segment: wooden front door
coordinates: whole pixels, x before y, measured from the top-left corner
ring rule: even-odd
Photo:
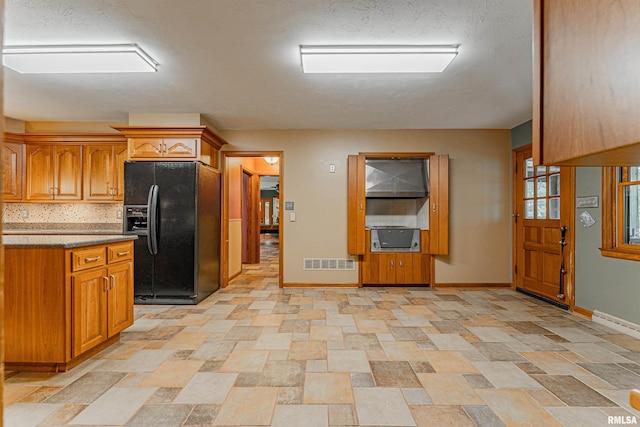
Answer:
[[[513,158],[514,178],[513,188],[514,194],[514,275],[515,287],[520,291],[538,296],[564,308],[573,308],[574,294],[573,286],[574,192],[574,167],[534,166],[531,145],[514,150]]]

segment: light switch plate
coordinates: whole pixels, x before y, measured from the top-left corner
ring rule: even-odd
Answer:
[[[296,220],[296,214],[295,212],[291,212],[290,215],[290,222],[295,222]]]

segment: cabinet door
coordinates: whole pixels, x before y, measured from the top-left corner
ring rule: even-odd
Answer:
[[[5,142],[2,148],[2,190],[3,188],[2,197],[4,201],[18,200],[22,200],[22,165],[24,144],[10,143]]]
[[[348,217],[347,240],[348,238],[348,253],[354,255],[364,255],[366,245],[365,238],[365,212],[366,208],[365,203],[365,157],[362,155],[348,155],[348,199],[347,203]]]
[[[75,357],[101,343],[107,339],[107,296],[108,284],[107,269],[99,268],[76,274],[72,276],[72,298],[73,316],[72,320],[73,342],[72,357]]]
[[[84,177],[84,188],[86,200],[112,200],[112,191],[114,179],[114,162],[113,147],[109,145],[100,145],[98,146],[87,146],[85,150],[83,175]]]
[[[429,157],[429,188],[430,192],[429,201],[429,226],[430,230],[429,237],[429,252],[434,255],[447,255],[449,250],[449,206],[448,155],[434,155]]]
[[[163,152],[162,148],[163,146],[163,140],[156,138],[130,138],[128,146],[129,152],[129,157],[132,159],[155,159],[162,158]]]
[[[163,142],[163,156],[169,158],[197,158],[198,152],[197,153],[198,139],[191,139],[185,138],[183,139],[165,139]]]
[[[133,262],[126,262],[110,266],[108,270],[109,281],[108,302],[108,336],[111,337],[129,326],[133,325],[133,298],[134,292],[133,285],[134,281],[133,276]]]
[[[26,145],[26,178],[27,192],[26,196],[27,200],[51,200],[53,197],[54,180],[53,179],[53,149],[51,146],[39,145]]]
[[[54,146],[53,151],[54,184],[55,200],[82,200],[82,184],[81,180],[82,176],[82,146]]]
[[[397,266],[396,255],[391,253],[385,253],[383,254],[376,254],[379,258],[379,264],[378,262],[379,271],[378,284],[396,284],[396,274]]]
[[[121,144],[117,145],[114,145],[113,150],[114,168],[112,196],[114,200],[122,201],[124,198],[124,163],[128,158],[128,148],[126,144]]]
[[[428,284],[429,282],[429,255],[420,253],[396,253],[396,283],[409,285]]]
[[[640,33],[637,28],[640,17],[640,2],[636,0],[619,0],[611,2],[596,0],[535,0],[534,5],[533,136],[534,160],[536,164],[555,165],[599,166],[608,165],[615,166],[640,164],[640,99],[637,95],[640,89],[637,67],[640,62]]]

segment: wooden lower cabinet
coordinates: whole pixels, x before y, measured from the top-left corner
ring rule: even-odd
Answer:
[[[133,323],[133,241],[72,249],[54,248],[5,248],[5,370],[65,371],[118,340],[120,332]]]
[[[367,284],[390,285],[425,285],[429,284],[430,272],[430,255],[423,253],[372,253],[368,252],[363,256],[362,267],[362,283]]]

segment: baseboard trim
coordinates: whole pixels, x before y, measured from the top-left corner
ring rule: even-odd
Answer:
[[[436,283],[432,286],[435,288],[447,287],[458,288],[506,288],[511,287],[511,283]]]
[[[599,324],[603,325],[622,333],[633,337],[640,340],[640,325],[619,318],[606,313],[601,312],[597,310],[593,311],[592,321]]]
[[[291,282],[287,283],[283,283],[282,287],[285,288],[357,288],[359,287],[358,283],[300,283]]]
[[[593,315],[593,311],[577,306],[575,306],[573,310],[574,312],[587,318],[591,320],[592,320]]]
[[[242,270],[241,270],[236,273],[235,273],[228,278],[228,280],[229,282],[235,278],[241,275],[242,274]]]

